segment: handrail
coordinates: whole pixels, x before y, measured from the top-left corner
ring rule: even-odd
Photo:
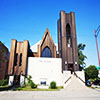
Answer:
[[[67,83],[70,78],[71,80],[71,76],[63,83],[66,84]]]
[[[75,72],[75,76],[80,79],[84,84],[85,82],[79,77],[78,76]]]

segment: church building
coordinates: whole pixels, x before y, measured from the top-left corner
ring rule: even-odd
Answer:
[[[44,82],[46,86],[49,86],[51,81],[55,81],[56,82],[58,86],[64,86],[65,83],[66,85],[66,81],[70,78],[71,74],[75,72],[76,74],[79,70],[78,61],[77,42],[76,32],[75,17],[75,12],[65,13],[65,11],[61,11],[60,14],[60,18],[59,18],[57,23],[58,25],[58,49],[57,51],[57,46],[53,41],[49,31],[48,28],[46,30],[41,40],[37,44],[30,47],[28,40],[24,40],[23,42],[18,42],[17,40],[13,39],[11,44],[11,48],[9,62],[8,70],[9,80],[9,85],[21,85],[24,83],[27,76],[30,75],[32,76],[32,80],[37,84],[41,85],[42,82]],[[36,48],[37,46],[37,50]]]

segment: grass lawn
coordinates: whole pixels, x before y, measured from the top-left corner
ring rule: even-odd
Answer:
[[[33,89],[29,86],[27,86],[23,88],[21,87],[16,88],[15,91],[60,91],[60,89],[64,88],[62,86],[58,87],[55,89],[49,89],[51,88],[47,89],[41,89],[37,88]]]
[[[7,85],[3,86],[0,86],[0,88],[5,88],[9,86]]]
[[[0,91],[6,91],[11,89],[13,87],[6,85],[4,86],[0,86]]]

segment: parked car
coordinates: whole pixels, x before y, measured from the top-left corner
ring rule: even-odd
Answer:
[[[99,85],[100,87],[100,80],[96,80],[92,83],[95,85]]]
[[[87,86],[91,86],[92,85],[90,81],[88,80],[87,79],[86,84]]]

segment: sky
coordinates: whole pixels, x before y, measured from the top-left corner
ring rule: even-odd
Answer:
[[[19,41],[28,40],[30,44],[30,46],[34,45],[36,43],[41,40],[46,30],[46,28],[48,28],[52,37],[53,41],[56,43],[58,42],[57,37],[57,21],[59,18],[60,11],[63,10],[67,13],[74,12],[75,12],[76,31],[77,35],[77,40],[78,44],[81,43],[85,44],[86,46],[84,53],[87,57],[86,62],[86,66],[93,65],[99,66],[98,65],[98,61],[96,45],[94,34],[94,30],[97,29],[100,24],[100,0],[0,0],[0,41],[4,43],[5,45],[9,50],[10,51],[11,44],[11,40],[13,39],[17,39]],[[100,49],[100,33],[97,38],[98,39],[99,51]]]

